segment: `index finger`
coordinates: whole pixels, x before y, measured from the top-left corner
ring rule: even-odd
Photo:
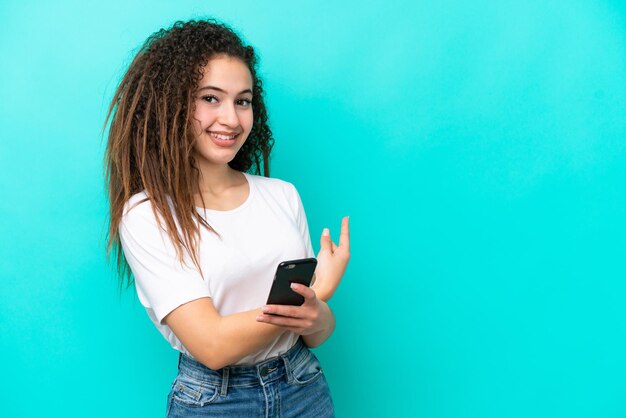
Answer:
[[[341,231],[340,234],[339,242],[339,246],[348,250],[349,250],[350,245],[349,222],[349,216],[347,216],[342,219]]]

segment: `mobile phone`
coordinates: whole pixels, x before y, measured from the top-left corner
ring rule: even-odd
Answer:
[[[291,289],[290,285],[294,282],[302,284],[306,286],[310,286],[317,263],[316,258],[303,259],[284,261],[279,264],[276,271],[267,301],[267,304],[294,305],[297,306],[304,304],[304,297]]]

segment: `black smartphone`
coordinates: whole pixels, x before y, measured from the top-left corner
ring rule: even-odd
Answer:
[[[293,282],[299,283],[308,286],[310,286],[317,263],[316,258],[308,258],[281,262],[278,266],[268,298],[267,304],[293,305],[298,306],[304,304],[304,297],[292,290],[290,286]]]

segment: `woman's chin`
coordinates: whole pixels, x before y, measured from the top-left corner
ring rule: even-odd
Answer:
[[[227,165],[235,159],[236,152],[230,152],[230,153],[219,155],[211,154],[213,155],[208,155],[200,153],[196,153],[195,159],[203,166],[223,166]]]

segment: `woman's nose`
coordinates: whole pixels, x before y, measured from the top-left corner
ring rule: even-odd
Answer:
[[[223,124],[228,126],[235,127],[239,125],[238,116],[234,104],[226,102],[221,106],[220,111],[220,116],[219,121]]]

